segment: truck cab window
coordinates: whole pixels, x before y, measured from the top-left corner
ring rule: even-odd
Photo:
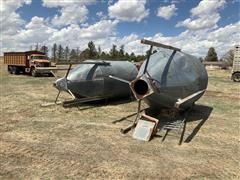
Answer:
[[[32,61],[33,60],[38,59],[42,59],[46,60],[49,59],[45,56],[31,56]]]

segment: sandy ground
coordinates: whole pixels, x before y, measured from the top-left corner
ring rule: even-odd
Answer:
[[[239,133],[240,85],[230,80],[230,71],[209,71],[209,83],[208,90],[204,96],[197,104],[192,116],[187,123],[184,138],[182,145],[178,146],[179,135],[171,131],[163,143],[160,134],[149,142],[144,142],[132,139],[132,131],[125,135],[121,134],[119,130],[130,124],[134,117],[115,124],[113,122],[135,112],[137,107],[137,102],[100,104],[96,106],[84,105],[78,107],[66,108],[59,106],[53,106],[46,108],[41,107],[41,103],[54,101],[57,92],[52,86],[55,77],[39,77],[35,78],[25,75],[11,75],[6,72],[6,67],[1,64],[0,98],[1,109],[0,132],[0,179],[206,179],[239,179]],[[60,100],[69,97],[68,95],[61,95]]]

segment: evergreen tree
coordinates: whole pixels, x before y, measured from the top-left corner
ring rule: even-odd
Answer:
[[[62,61],[64,56],[64,51],[62,46],[60,44],[58,47],[57,53],[57,57],[58,61]]]
[[[140,62],[145,60],[145,56],[143,55],[138,55],[136,58],[136,62]]]
[[[100,59],[104,59],[102,60],[106,59],[106,53],[103,51],[102,50],[100,57]]]
[[[89,59],[90,57],[89,53],[90,55],[90,50],[88,48],[83,51],[81,53],[80,57],[84,59]]]
[[[126,60],[130,60],[130,57],[128,53],[126,51],[125,56]]]
[[[232,49],[230,49],[226,54],[225,53],[221,59],[223,62],[224,60],[225,65],[230,66],[234,65],[233,64],[234,56],[234,50]]]
[[[57,45],[55,42],[52,49],[52,58],[54,62],[56,62],[57,56]]]
[[[76,49],[76,60],[79,60],[81,55],[81,52],[78,46]]]
[[[68,46],[66,46],[64,52],[64,59],[65,61],[69,61],[69,55],[70,51]]]
[[[208,51],[206,58],[205,56],[205,61],[218,61],[217,53],[216,53],[214,48],[212,47],[210,47]]]
[[[110,56],[112,59],[116,59],[118,56],[117,46],[113,44],[112,49],[110,51]]]
[[[38,51],[39,51],[39,47],[38,42],[35,47],[35,50]]]
[[[98,58],[102,57],[101,56],[101,52],[102,53],[100,45],[98,47]]]
[[[77,54],[75,49],[72,49],[69,55],[69,60],[71,61],[75,61],[77,58]]]
[[[95,45],[91,40],[88,44],[89,56],[88,58],[93,59],[95,59],[96,58],[98,53],[97,52]]]
[[[47,55],[48,55],[48,47],[44,45],[40,48],[40,51]]]
[[[111,59],[109,54],[103,51],[102,52],[100,58],[100,59],[107,60]]]
[[[120,48],[119,53],[119,57],[120,59],[124,59],[124,45],[121,45]]]
[[[136,61],[136,57],[134,53],[132,52],[130,55],[130,60],[132,61]]]

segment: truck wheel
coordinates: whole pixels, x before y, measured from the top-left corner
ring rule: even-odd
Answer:
[[[31,74],[33,77],[37,77],[37,73],[35,69],[36,68],[32,68],[31,70]]]
[[[12,66],[8,66],[8,72],[11,74],[13,74],[13,67]]]
[[[55,76],[51,73],[48,73],[49,78],[50,77],[54,77]]]
[[[17,67],[15,66],[13,66],[12,69],[12,73],[16,75],[19,74],[19,71]]]
[[[240,82],[240,72],[236,72],[238,73],[234,73],[232,76],[233,81],[236,82]]]

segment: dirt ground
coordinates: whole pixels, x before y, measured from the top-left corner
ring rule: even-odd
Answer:
[[[209,85],[206,94],[198,101],[192,118],[188,120],[182,145],[178,145],[179,135],[172,131],[163,142],[160,134],[149,142],[138,141],[132,138],[132,131],[124,135],[120,133],[120,129],[130,124],[134,117],[114,124],[113,122],[131,114],[135,112],[137,107],[137,102],[117,103],[110,103],[104,106],[99,104],[95,107],[89,104],[65,109],[61,106],[41,107],[40,105],[45,102],[53,102],[58,92],[52,87],[55,77],[39,77],[35,78],[25,75],[11,75],[6,72],[6,67],[1,64],[0,95],[1,112],[0,129],[0,179],[239,179],[239,167],[240,157],[239,150],[240,84],[235,83],[230,80],[230,72],[222,70],[209,71]],[[61,95],[60,100],[69,97],[68,95]]]

